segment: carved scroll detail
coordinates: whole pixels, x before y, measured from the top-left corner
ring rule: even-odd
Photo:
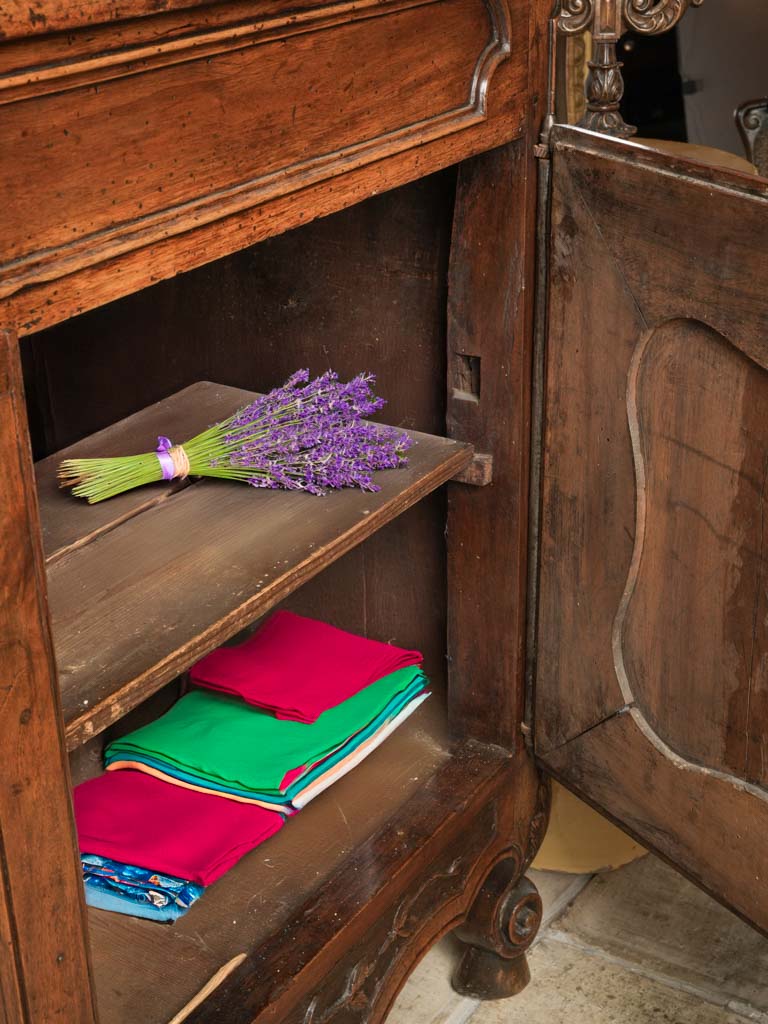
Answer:
[[[757,167],[758,173],[764,176],[768,176],[768,97],[745,102],[735,111],[735,121],[745,148],[747,159]]]
[[[582,33],[592,22],[594,15],[594,0],[564,0],[558,17],[558,28],[561,33],[569,35]]]
[[[537,787],[533,814],[518,842],[500,841],[508,828],[502,801],[496,800],[481,812],[465,838],[449,845],[433,863],[429,875],[382,914],[354,951],[336,964],[319,992],[299,1003],[288,1018],[289,1024],[329,1024],[342,1019],[348,1024],[362,1024],[380,1019],[398,986],[426,947],[448,929],[458,927],[457,936],[466,946],[462,976],[456,978],[456,985],[477,986],[487,997],[519,991],[529,979],[525,956],[541,921],[541,901],[535,887],[521,876],[536,852],[547,826],[550,790],[548,781],[540,780]]]
[[[463,925],[457,930],[456,935],[467,947],[454,975],[453,985],[461,994],[475,998],[501,998],[517,994],[531,979],[525,955],[539,928],[542,916],[542,903],[536,887],[526,878],[519,879],[519,866],[513,858],[499,862],[491,872],[482,887]]]
[[[566,35],[574,35],[589,30],[593,36],[594,50],[586,85],[587,111],[578,124],[582,127],[620,137],[635,135],[636,129],[624,122],[618,109],[623,92],[622,66],[616,57],[615,47],[623,31],[628,28],[646,35],[656,34],[672,29],[690,6],[699,7],[704,0],[561,0],[557,23],[559,33]]]
[[[704,0],[626,0],[624,16],[627,27],[643,34],[657,34],[671,29],[680,19],[690,6],[699,7]]]

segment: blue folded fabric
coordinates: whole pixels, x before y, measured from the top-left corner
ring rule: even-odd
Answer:
[[[184,915],[188,908],[180,908],[172,904],[165,908],[157,908],[150,904],[142,904],[104,890],[97,889],[86,883],[85,890],[85,896],[87,905],[104,910],[147,919],[159,922],[171,923]]]
[[[186,880],[162,874],[95,855],[83,853],[81,857],[86,903],[97,908],[158,921],[174,921],[183,916],[204,891],[204,887]]]

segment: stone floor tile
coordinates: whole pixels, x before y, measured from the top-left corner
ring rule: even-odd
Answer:
[[[592,875],[577,875],[560,872],[541,871],[530,869],[527,873],[527,877],[535,884],[541,896],[543,904],[543,918],[541,932],[562,914],[573,900],[579,895],[590,880]]]
[[[455,1021],[469,1018],[476,1007],[476,1002],[462,997],[453,991],[450,980],[455,965],[460,955],[460,946],[455,940],[448,936],[430,950],[412,974],[401,991],[387,1019],[387,1024],[442,1024],[449,1020]]]
[[[698,988],[714,1001],[744,1003],[763,1013],[768,1012],[768,941],[657,858],[650,856],[612,873],[595,877],[554,927],[570,941],[601,950],[618,959]]]
[[[746,1018],[721,1007],[708,1004],[690,993],[669,988],[656,981],[562,943],[550,940],[545,935],[530,955],[532,981],[523,993],[510,999],[481,1003],[472,1017],[471,1024],[746,1024]]]

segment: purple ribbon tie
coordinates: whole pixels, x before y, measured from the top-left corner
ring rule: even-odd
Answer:
[[[162,436],[158,436],[158,446],[156,450],[156,454],[161,466],[163,481],[169,481],[175,478],[175,468],[173,460],[169,453],[172,443],[168,437]]]

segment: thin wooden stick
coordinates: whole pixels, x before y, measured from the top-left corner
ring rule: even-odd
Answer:
[[[169,1024],[181,1024],[226,978],[237,967],[246,959],[246,953],[241,953],[233,958],[219,969],[188,1003],[173,1017]]]

